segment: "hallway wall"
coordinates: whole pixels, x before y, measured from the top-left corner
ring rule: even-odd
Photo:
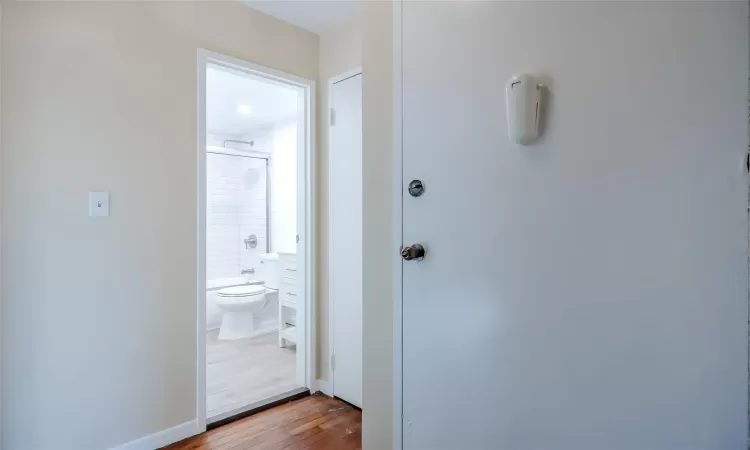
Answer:
[[[233,2],[7,2],[3,4],[2,50],[2,111],[2,140],[2,382],[3,448],[11,450],[106,449],[176,426],[189,430],[196,426],[196,162],[196,48],[204,48],[314,80],[318,77],[318,36]],[[111,217],[88,218],[87,194],[95,190],[111,191]]]

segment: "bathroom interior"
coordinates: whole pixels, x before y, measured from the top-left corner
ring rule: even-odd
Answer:
[[[206,72],[206,124],[207,136],[206,159],[206,407],[209,424],[304,390],[304,381],[299,377],[297,352],[296,315],[297,155],[300,138],[298,119],[303,101],[300,90],[265,79],[218,66],[209,65]]]

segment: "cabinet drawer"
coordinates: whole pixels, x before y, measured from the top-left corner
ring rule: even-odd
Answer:
[[[281,255],[279,260],[281,275],[283,277],[287,277],[297,279],[297,271],[296,256],[288,254]]]
[[[291,263],[287,264],[282,264],[281,269],[281,273],[282,279],[285,278],[297,279],[297,271],[296,264],[294,263]]]
[[[288,284],[282,282],[279,289],[279,301],[282,305],[291,307],[296,309],[297,297],[296,286],[293,284]]]
[[[287,276],[282,276],[281,280],[280,280],[282,285],[284,284],[292,286],[295,286],[296,284],[296,278],[291,277]]]

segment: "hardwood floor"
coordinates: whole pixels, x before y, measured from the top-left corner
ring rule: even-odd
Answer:
[[[341,450],[361,450],[361,411],[339,400],[330,398],[320,393],[251,416],[166,447],[165,450]]]

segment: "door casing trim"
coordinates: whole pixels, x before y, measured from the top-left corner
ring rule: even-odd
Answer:
[[[298,201],[297,217],[298,227],[298,250],[297,265],[304,278],[305,318],[305,387],[312,392],[316,391],[315,377],[317,356],[316,327],[316,272],[314,263],[317,259],[315,240],[317,230],[314,199],[316,182],[315,151],[316,134],[315,129],[315,107],[316,86],[314,81],[222,54],[199,48],[197,52],[197,171],[197,234],[196,238],[198,259],[197,266],[197,299],[196,342],[197,346],[196,389],[196,415],[198,423],[198,433],[205,432],[207,424],[206,395],[206,179],[206,147],[207,141],[206,118],[206,68],[210,63],[235,71],[263,78],[271,83],[299,88],[303,94],[304,110],[304,131],[298,139],[304,150],[298,153]]]

